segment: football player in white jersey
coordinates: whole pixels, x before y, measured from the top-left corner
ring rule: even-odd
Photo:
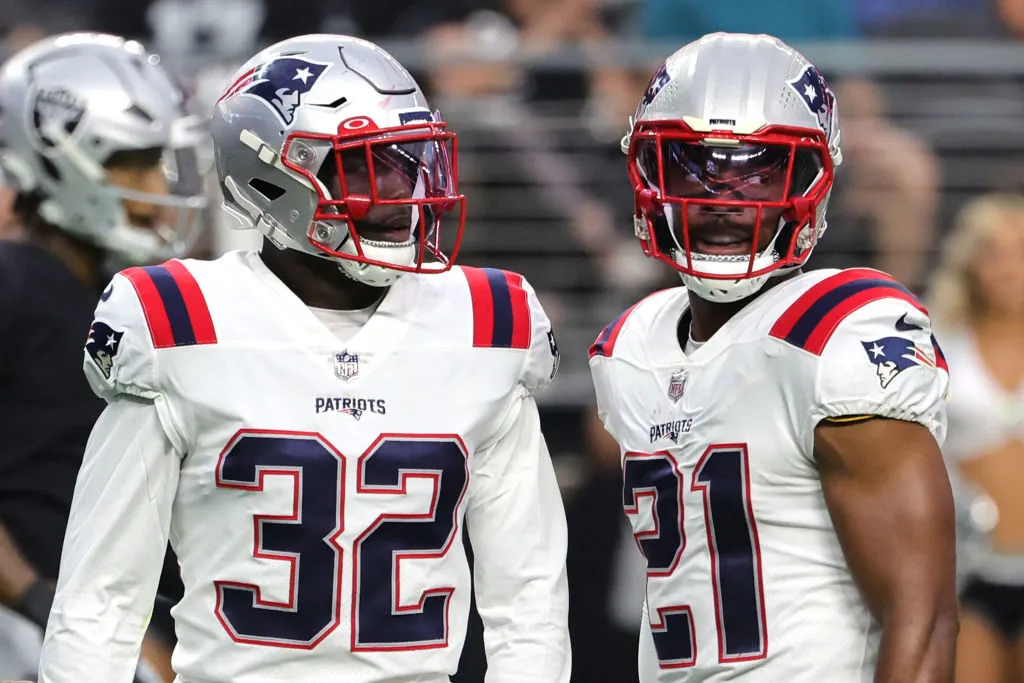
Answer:
[[[120,272],[102,296],[85,350],[85,369],[93,389],[110,403],[93,431],[78,484],[41,664],[41,683],[121,683],[130,681],[167,537],[180,560],[185,596],[173,609],[178,640],[172,661],[180,683],[322,683],[447,682],[459,663],[470,600],[470,571],[461,540],[464,522],[474,547],[476,600],[485,628],[489,683],[565,683],[570,679],[564,513],[533,395],[551,381],[558,361],[550,325],[531,287],[517,273],[451,266],[464,223],[464,201],[456,186],[454,138],[399,62],[371,43],[341,35],[295,37],[266,49],[243,66],[214,109],[212,130],[225,207],[243,224],[266,236],[262,252],[234,252],[212,262],[178,261]],[[441,226],[454,227],[452,252],[442,250]]]
[[[935,683],[950,681],[957,630],[953,500],[939,450],[946,428],[944,401],[949,375],[923,305],[885,273],[864,269],[800,272],[825,227],[825,208],[841,153],[836,103],[822,76],[803,56],[772,36],[712,34],[680,49],[655,73],[623,141],[636,200],[636,231],[645,253],[679,270],[685,286],[656,293],[625,312],[601,332],[590,353],[600,417],[622,449],[623,504],[648,567],[640,650],[641,683],[744,680],[796,683]]]

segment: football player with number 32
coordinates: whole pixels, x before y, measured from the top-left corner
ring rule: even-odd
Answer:
[[[233,252],[215,261],[173,261],[116,275],[96,310],[91,338],[105,353],[86,348],[85,369],[93,389],[110,403],[93,430],[80,475],[41,664],[41,683],[127,683],[131,679],[168,536],[181,564],[185,595],[173,611],[178,639],[172,662],[180,683],[324,683],[447,682],[458,666],[470,602],[470,571],[462,541],[465,522],[475,553],[475,595],[484,626],[489,683],[568,683],[570,667],[567,613],[565,516],[533,396],[555,375],[557,352],[548,320],[529,284],[517,273],[452,266],[464,222],[464,199],[457,191],[455,140],[403,66],[374,44],[343,36],[321,35],[288,39],[261,52],[244,65],[215,107],[211,127],[225,208],[242,224],[264,234],[262,252]],[[447,252],[442,245],[441,225],[456,226]]]
[[[635,227],[644,252],[680,271],[684,286],[652,294],[603,329],[589,354],[601,419],[622,450],[623,505],[648,566],[640,650],[640,683],[743,680],[797,683],[946,683],[951,680],[957,622],[953,498],[939,449],[946,431],[947,368],[925,309],[914,295],[883,272],[867,269],[800,271],[826,227],[825,212],[836,166],[841,163],[839,120],[834,96],[815,67],[786,44],[770,36],[711,34],[678,50],[655,74],[623,141],[636,202]]]

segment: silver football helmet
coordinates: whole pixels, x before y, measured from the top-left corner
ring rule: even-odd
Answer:
[[[677,50],[655,73],[621,142],[635,196],[635,229],[645,254],[663,260],[678,270],[688,290],[703,299],[719,302],[738,301],[758,291],[772,277],[803,265],[826,228],[825,213],[836,167],[841,163],[839,120],[835,97],[816,68],[798,52],[772,36],[714,33]]]
[[[185,114],[183,94],[163,69],[157,56],[147,53],[139,43],[106,34],[76,33],[45,38],[15,54],[0,70],[0,172],[18,192],[39,197],[39,214],[44,221],[102,248],[128,263],[153,262],[186,255],[201,234],[204,204],[195,151],[203,140],[202,120]],[[168,193],[116,186],[104,165],[119,153],[146,150],[161,160]],[[159,207],[160,219],[145,227],[131,224],[124,202]]]
[[[255,227],[275,245],[334,260],[348,277],[371,286],[388,287],[404,272],[442,272],[451,268],[464,227],[465,199],[457,192],[456,138],[433,111],[412,76],[387,52],[367,41],[340,35],[311,35],[289,39],[265,49],[242,66],[214,109],[212,127],[218,172],[225,198],[225,209],[246,227]],[[455,211],[457,228],[450,255],[441,246],[442,216]]]

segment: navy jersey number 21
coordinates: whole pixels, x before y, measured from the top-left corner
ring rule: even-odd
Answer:
[[[711,558],[719,663],[757,660],[767,656],[768,636],[765,614],[758,537],[750,496],[747,448],[745,444],[720,444],[707,447],[693,471],[689,491],[701,493],[706,533]],[[655,529],[636,533],[636,541],[647,561],[647,578],[672,576],[685,551],[686,537],[683,521],[684,476],[673,456],[667,452],[651,453],[626,453],[623,463],[623,504],[626,515],[637,515],[641,498],[649,497]],[[697,646],[692,612],[688,604],[657,605],[649,603],[651,629],[660,669],[684,668],[695,665]]]
[[[448,552],[458,533],[458,509],[468,486],[468,451],[458,435],[382,435],[355,461],[354,472],[347,472],[348,460],[324,438],[316,433],[244,430],[237,433],[221,453],[217,468],[217,487],[262,492],[266,475],[291,476],[294,493],[291,514],[254,515],[254,557],[281,561],[289,565],[289,596],[283,603],[263,598],[260,586],[234,581],[216,581],[216,616],[231,638],[242,643],[302,649],[314,649],[348,616],[352,621],[352,651],[428,649],[448,646],[448,606],[454,588],[441,586],[425,591],[415,605],[401,605],[398,598],[403,558],[441,558]],[[407,482],[415,477],[429,480],[434,486],[430,509],[380,515],[355,538],[351,559],[345,558],[337,540],[345,529],[345,477],[356,476],[358,495],[405,497]],[[342,599],[342,571],[353,571],[352,602]]]

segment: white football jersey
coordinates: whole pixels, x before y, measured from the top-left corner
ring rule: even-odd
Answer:
[[[797,276],[756,297],[692,354],[683,353],[676,328],[688,329],[688,295],[682,287],[656,293],[636,305],[603,330],[590,352],[600,417],[621,447],[624,479],[623,504],[649,572],[640,647],[641,683],[747,680],[799,683],[869,683],[873,678],[879,631],[846,565],[825,501],[813,453],[815,426],[823,419],[873,415],[922,423],[941,444],[946,430],[944,399],[949,377],[924,308],[906,289],[878,270],[816,271]]]
[[[529,285],[517,274],[491,269],[458,268],[441,275],[401,277],[357,334],[344,344],[251,252],[234,252],[216,261],[179,261],[121,272],[102,296],[86,347],[85,370],[95,391],[112,403],[94,431],[76,493],[56,602],[44,646],[41,683],[128,683],[168,537],[179,559],[185,594],[173,610],[178,641],[172,663],[182,683],[357,683],[446,681],[456,671],[466,631],[471,585],[462,532],[465,519],[475,549],[478,605],[487,631],[488,681],[569,681],[564,513],[532,395],[553,379],[559,358],[549,322]],[[109,662],[119,657],[132,664],[115,670]]]

